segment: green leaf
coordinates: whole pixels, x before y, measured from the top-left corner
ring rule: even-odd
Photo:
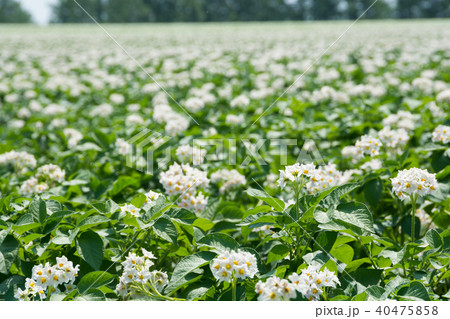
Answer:
[[[385,293],[385,289],[381,288],[383,287],[376,286],[372,286],[366,289],[366,291],[369,297],[368,300],[383,300],[383,294]]]
[[[321,233],[320,234],[315,241],[313,249],[314,251],[319,250],[323,250],[327,252],[331,250],[333,246],[336,241],[338,233],[336,232],[330,231],[326,231]]]
[[[99,288],[103,286],[107,285],[113,281],[115,276],[111,274],[106,272],[100,271],[95,271],[87,274],[83,276],[77,286],[78,291],[82,294],[92,288]]]
[[[47,214],[47,210],[45,202],[39,197],[35,197],[32,202],[31,202],[29,207],[29,211],[33,217],[34,221],[43,224],[48,215]]]
[[[207,246],[213,248],[212,251],[219,253],[232,250],[236,250],[239,248],[239,244],[235,239],[228,235],[223,233],[213,233],[208,235],[207,235],[197,242],[197,246]]]
[[[19,248],[19,243],[12,235],[8,235],[1,240],[0,249],[0,273],[8,274],[11,267],[15,261],[17,257]],[[7,230],[0,232],[0,239],[1,237],[1,233],[6,232],[7,234]]]
[[[341,262],[345,263],[347,265],[353,260],[354,252],[352,248],[348,245],[344,244],[340,246],[331,250],[330,253],[334,257]]]
[[[103,260],[104,255],[104,251],[103,242],[100,236],[96,233],[92,231],[88,231],[81,234],[77,241],[77,249],[79,256],[85,260],[93,269],[99,270]]]
[[[138,188],[140,184],[138,180],[132,177],[126,176],[120,176],[114,183],[112,188],[110,192],[111,196],[114,196],[118,194],[122,191],[127,187],[132,186],[136,188]]]
[[[380,179],[377,178],[372,180],[368,182],[364,185],[364,191],[365,197],[367,201],[372,207],[376,207],[381,199],[383,189],[383,185]]]
[[[172,205],[170,203],[166,203],[166,200],[164,196],[160,196],[154,201],[152,201],[144,205],[143,208],[144,212],[141,218],[145,223],[149,223],[148,222],[157,218],[161,216],[164,211],[169,207]]]
[[[214,283],[212,282],[208,282],[206,283],[194,283],[193,285],[189,285],[189,286],[184,293],[186,299],[189,300],[198,300],[204,298],[204,296],[208,294],[209,293],[213,293],[215,289]]]
[[[345,275],[344,277],[347,281],[351,283],[356,281],[358,283],[365,287],[373,286],[379,284],[382,272],[384,272],[382,270],[370,269],[366,269],[362,268],[354,271]]]
[[[193,278],[186,278],[186,276],[190,274],[195,270],[209,263],[216,255],[216,254],[212,252],[205,252],[199,252],[195,254],[186,257],[180,261],[177,265],[174,270],[170,281],[168,285],[165,290],[166,294],[171,294],[182,287],[185,284],[194,280],[200,276],[194,274]]]
[[[356,202],[351,202],[338,205],[336,209],[333,213],[333,220],[349,228],[359,235],[363,235],[367,233],[374,233],[373,218],[371,213],[367,207],[364,204]]]
[[[159,218],[152,227],[156,235],[165,240],[173,244],[177,244],[178,236],[177,230],[175,225],[173,223],[169,218]]]
[[[329,194],[320,201],[318,205],[326,210],[333,207],[336,207],[340,200],[340,198],[358,188],[361,185],[358,183],[350,183],[352,184],[347,184],[335,187]]]
[[[105,301],[106,299],[104,294],[101,290],[97,289],[90,289],[81,295],[76,297],[74,300],[75,301]]]
[[[274,208],[275,211],[279,211],[279,212],[283,211],[285,207],[285,203],[281,200],[273,197],[268,194],[267,193],[260,190],[255,189],[251,188],[246,191],[247,194],[252,197],[262,200]]]
[[[287,256],[289,254],[290,250],[288,246],[284,244],[278,244],[278,245],[273,246],[268,255],[267,261],[267,265],[268,264],[275,261],[281,260]]]
[[[78,225],[76,226],[82,230],[83,230],[102,223],[109,222],[109,220],[107,217],[99,215],[93,215],[95,216],[90,216],[80,221]]]
[[[430,298],[428,293],[425,287],[422,283],[417,281],[413,281],[407,286],[400,289],[397,293],[397,295],[404,298],[408,300],[415,300],[430,301]]]
[[[426,238],[427,243],[429,244],[431,248],[436,249],[443,245],[443,242],[439,234],[436,230],[432,229],[430,229],[426,234],[425,238]]]

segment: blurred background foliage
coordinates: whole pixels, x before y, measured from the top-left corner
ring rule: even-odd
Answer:
[[[375,0],[126,0],[77,0],[97,21],[107,23],[177,22],[249,21],[322,20],[357,19]],[[398,18],[402,19],[421,18],[441,18],[450,17],[450,0],[380,0],[364,15],[364,19],[387,19]],[[85,23],[92,22],[88,16],[82,11],[73,0],[59,0],[52,6],[52,23]],[[0,0],[0,22],[31,22],[31,15],[23,9],[18,0]]]

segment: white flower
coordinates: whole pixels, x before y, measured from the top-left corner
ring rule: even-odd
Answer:
[[[385,127],[393,127],[402,128],[408,131],[410,131],[414,129],[418,116],[414,115],[407,111],[400,111],[396,114],[392,114],[385,118],[382,122]]]
[[[48,164],[38,168],[38,172],[37,177],[39,177],[43,176],[48,178],[52,181],[57,181],[55,182],[62,183],[65,179],[65,170],[62,170],[59,166],[52,164]]]
[[[83,135],[77,130],[70,128],[65,128],[63,132],[66,137],[67,139],[68,137],[68,145],[69,147],[73,147],[78,144],[78,143],[83,137]]]
[[[246,185],[246,180],[245,176],[241,174],[236,170],[221,169],[211,174],[211,181],[218,184],[221,183],[220,189],[220,193],[224,194],[229,190],[237,187],[241,185]]]
[[[363,135],[356,143],[355,146],[365,154],[372,156],[375,156],[379,154],[379,150],[382,145],[381,141],[377,139],[367,135]]]
[[[162,194],[152,191],[150,191],[145,194],[146,198],[146,203],[154,201],[158,199]]]
[[[409,140],[409,136],[407,131],[406,130],[401,128],[397,130],[390,129],[390,127],[386,127],[377,133],[382,143],[392,148],[402,147],[406,145],[407,144]]]
[[[282,300],[287,301],[296,297],[296,287],[297,286],[285,279],[281,279],[274,276],[267,279],[266,282],[259,281],[255,286],[255,290],[258,294],[258,301],[277,301]]]
[[[264,234],[265,235],[269,235],[273,233],[273,230],[272,230],[270,225],[263,225],[265,226],[256,227],[252,229],[252,232],[256,232],[258,233],[260,232]]]
[[[110,101],[115,104],[120,104],[124,103],[125,99],[123,95],[116,93],[114,93],[110,95]]]
[[[277,182],[280,188],[283,190],[287,183],[291,182],[298,181],[304,176],[308,178],[313,177],[317,171],[314,164],[311,163],[307,164],[302,164],[296,163],[290,166],[286,166],[284,171],[279,169],[280,176]]]
[[[144,120],[140,115],[136,114],[132,114],[126,117],[125,124],[126,122],[127,126],[138,125],[142,125],[144,124]]]
[[[252,278],[258,273],[257,262],[256,257],[251,253],[240,250],[237,251],[225,252],[217,256],[211,263],[211,269],[214,276],[219,282],[225,281],[230,283],[232,277],[243,279],[248,278]]]
[[[342,172],[338,170],[336,164],[332,163],[320,167],[314,171],[314,174],[306,185],[308,192],[312,194],[313,193],[325,190],[335,186],[344,184],[347,180],[344,177]]]
[[[131,148],[131,145],[124,140],[125,139],[120,138],[118,140],[117,138],[115,145],[119,154],[124,155],[128,154]]]
[[[450,89],[448,89],[441,91],[436,97],[436,101],[440,103],[449,103],[450,105]]]
[[[192,97],[185,101],[185,107],[189,110],[193,112],[197,112],[204,108],[205,106],[205,104],[203,100],[197,97]]]
[[[26,152],[21,152],[12,151],[2,154],[0,154],[0,165],[3,164],[3,165],[10,164],[12,165],[20,171],[27,167],[33,168],[36,166],[37,162],[34,156],[33,155]]]
[[[225,119],[226,123],[232,124],[235,125],[242,124],[245,120],[245,119],[243,114],[238,115],[232,114],[228,114]]]
[[[403,170],[399,171],[397,177],[391,179],[392,185],[392,190],[399,198],[403,200],[408,199],[410,195],[415,195],[424,196],[433,192],[436,191],[438,185],[436,179],[435,174],[430,174],[427,170],[423,170],[418,168],[412,168],[408,170]]]
[[[449,143],[450,139],[450,126],[440,125],[436,127],[432,134],[432,141],[435,142],[439,142],[445,144]]]
[[[60,292],[59,286],[64,284],[66,293],[68,293],[76,287],[73,284],[78,275],[79,265],[73,266],[72,262],[68,260],[65,256],[57,258],[57,263],[53,266],[47,262],[44,266],[41,264],[37,265],[32,268],[32,278],[26,278],[25,287],[25,292],[19,289],[15,297],[21,300],[33,300],[34,296],[39,296],[40,300],[45,300],[48,294],[54,294]]]
[[[250,101],[248,97],[244,95],[241,95],[235,98],[230,102],[230,106],[233,108],[238,107],[245,107],[249,105]]]
[[[100,116],[101,117],[107,117],[113,113],[114,109],[110,104],[108,104],[104,103],[95,107],[89,114],[92,117]]]
[[[342,156],[347,158],[351,158],[353,163],[356,163],[364,157],[364,153],[363,150],[355,146],[347,146],[343,148],[341,152]]]
[[[136,217],[140,217],[140,209],[131,204],[125,204],[122,208],[121,206],[121,211],[126,213],[130,213],[132,216]]]
[[[191,147],[190,145],[182,145],[177,148],[176,153],[177,156],[180,161],[186,163],[193,163],[194,166],[200,165],[203,163],[206,155],[206,150],[195,147]]]
[[[323,287],[335,287],[340,284],[339,280],[335,274],[326,268],[322,271],[317,267],[313,266],[309,266],[308,268],[302,270],[301,274],[294,273],[288,277],[288,278],[295,287],[295,289],[299,292],[306,298],[310,300],[318,300],[320,296],[323,292]]]
[[[206,175],[206,173],[196,168],[191,167],[189,164],[182,164],[181,166],[175,162],[167,171],[160,174],[160,182],[163,186],[167,194],[172,195],[182,194],[183,196],[179,199],[182,207],[190,208],[199,211],[203,209],[206,204],[207,199],[201,194],[195,197],[196,190],[199,188],[208,186],[209,180]]]
[[[151,259],[155,259],[153,253],[142,248],[142,252],[144,256],[139,256],[136,254],[130,252],[122,264],[124,268],[123,272],[116,287],[117,294],[123,298],[130,293],[132,298],[137,293],[136,289],[131,286],[134,283],[139,283],[145,285],[150,285],[161,293],[164,287],[168,284],[168,276],[166,273],[159,271],[150,271],[150,269],[154,264]]]
[[[360,168],[365,171],[372,171],[377,170],[381,168],[382,168],[382,162],[378,159],[373,159],[363,164]]]

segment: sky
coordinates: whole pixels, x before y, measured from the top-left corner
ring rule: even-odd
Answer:
[[[18,0],[21,4],[23,8],[27,10],[32,16],[34,21],[39,24],[45,25],[50,21],[51,15],[51,5],[58,1],[56,0]]]

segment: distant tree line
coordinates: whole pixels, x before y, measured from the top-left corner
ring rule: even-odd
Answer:
[[[14,0],[0,0],[0,23],[27,23],[31,22],[31,15],[21,7],[20,3]]]
[[[95,19],[101,22],[200,22],[223,21],[268,21],[303,20],[357,19],[375,0],[125,0],[77,0]],[[450,17],[450,0],[379,0],[363,17],[369,19],[392,18],[417,18]],[[78,7],[73,0],[60,0],[53,8],[54,22],[92,22]]]
[[[309,20],[356,19],[376,0],[77,0],[81,6],[99,22],[113,23],[168,22],[201,22],[224,21],[264,21]],[[366,19],[397,18],[436,18],[450,17],[450,0],[380,0],[362,17]],[[52,8],[53,15],[52,22],[59,23],[86,23],[92,21],[77,5],[73,0],[59,0]],[[17,0],[0,0],[0,22],[30,22],[30,15],[23,10]]]

